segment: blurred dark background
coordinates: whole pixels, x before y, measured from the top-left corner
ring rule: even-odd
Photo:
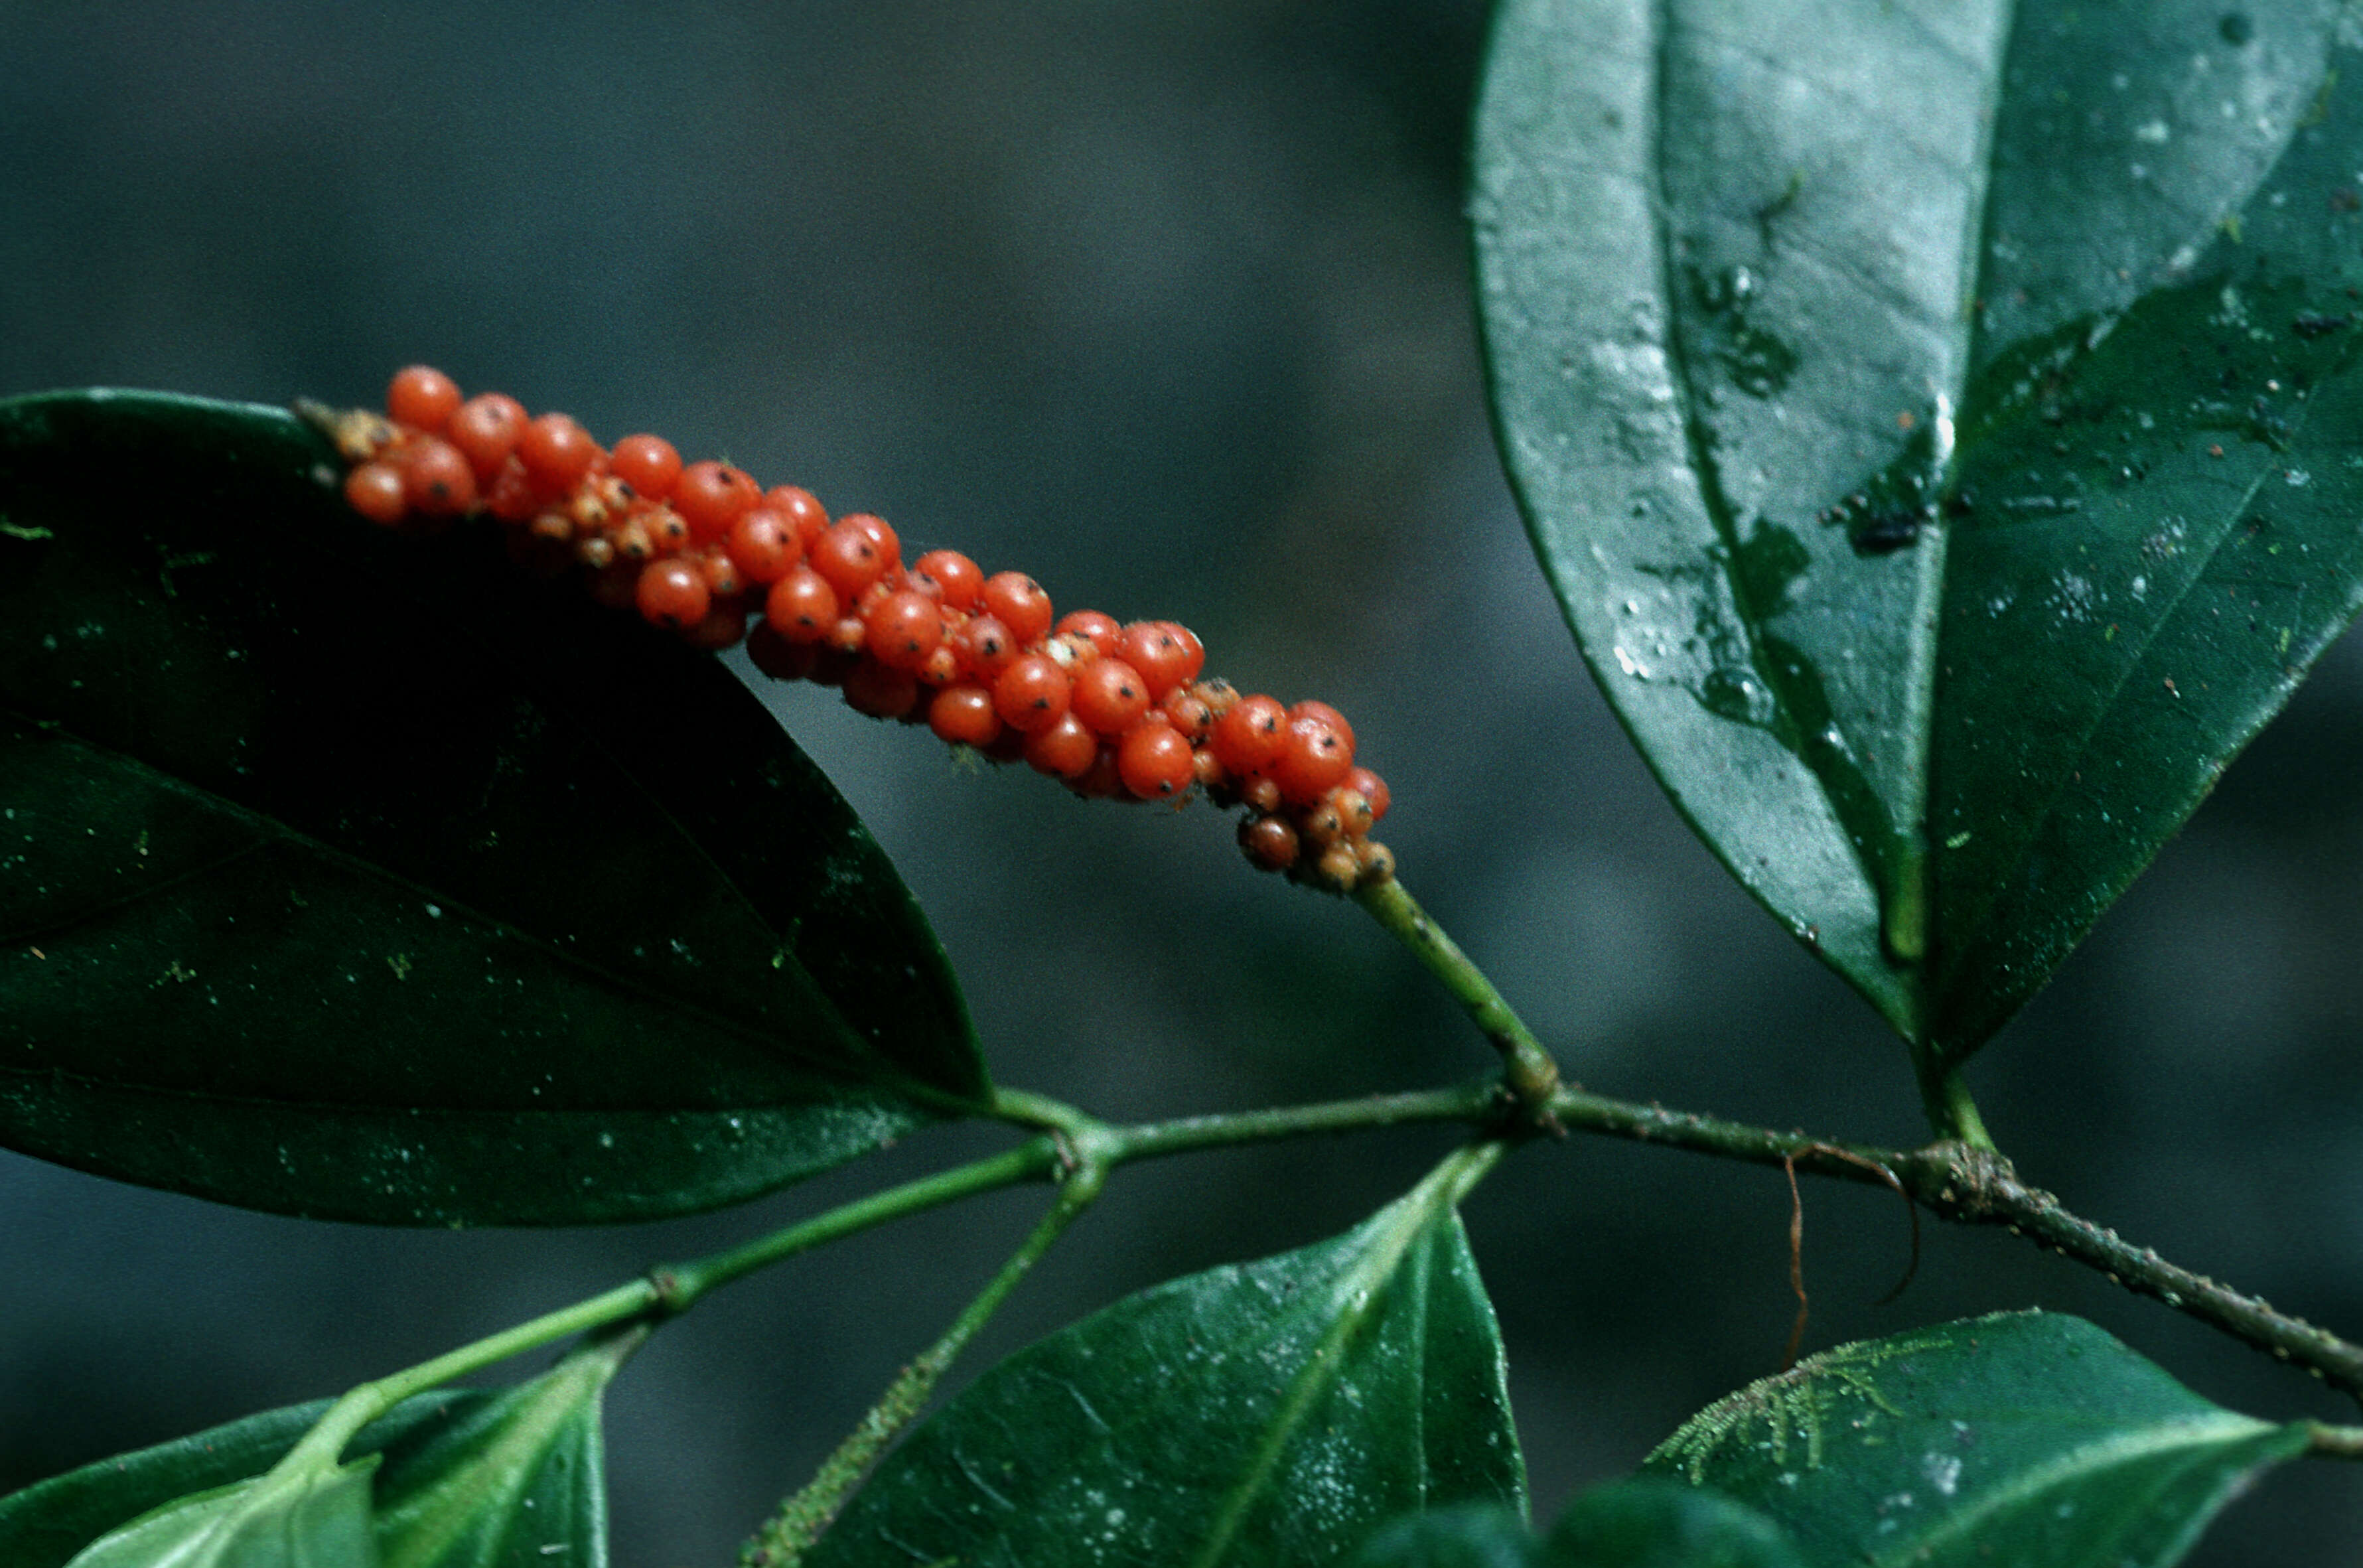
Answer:
[[[1472,0],[807,4],[359,6],[206,2],[0,6],[0,393],[105,383],[263,400],[374,401],[393,367],[421,359],[615,436],[642,428],[893,520],[905,537],[1041,575],[1063,606],[1187,619],[1235,680],[1342,706],[1398,802],[1385,831],[1413,884],[1591,1087],[1860,1140],[1914,1142],[1921,1125],[1904,1060],[1868,1011],[1748,902],[1675,818],[1584,674],[1525,546],[1486,429],[1459,213],[1462,139],[1483,23]],[[2362,649],[2348,641],[2036,1004],[1971,1071],[1990,1122],[2028,1175],[2144,1242],[2349,1333],[2363,1329]],[[1002,1078],[1126,1118],[1452,1081],[1486,1066],[1482,1043],[1354,909],[1247,873],[1216,814],[1082,807],[1028,773],[960,773],[923,735],[870,726],[805,689],[776,706],[870,820],[938,924]],[[744,1210],[666,1226],[572,1233],[408,1234],[250,1217],[0,1155],[0,1488],[260,1408],[327,1394],[635,1273],[1005,1140],[955,1128]],[[1593,1140],[1525,1151],[1476,1195],[1468,1218],[1503,1322],[1539,1515],[1632,1465],[1694,1407],[1776,1366],[1791,1315],[1779,1173]],[[849,1242],[736,1288],[660,1336],[610,1396],[617,1561],[637,1568],[718,1564],[992,1270],[1039,1207],[1024,1192]],[[1417,1131],[1136,1166],[1015,1300],[961,1373],[1133,1288],[1336,1233],[1415,1177],[1443,1140]],[[1920,1279],[1898,1304],[1875,1307],[1906,1256],[1893,1199],[1825,1184],[1807,1189],[1813,1345],[2030,1303],[2094,1317],[2210,1396],[2262,1416],[2355,1417],[2305,1379],[2002,1236],[1932,1228]],[[2363,1475],[2317,1463],[2273,1475],[2217,1529],[2206,1562],[2363,1563]]]

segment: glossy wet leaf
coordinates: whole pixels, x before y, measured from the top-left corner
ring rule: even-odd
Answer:
[[[2002,1562],[2025,1568],[2155,1568],[2180,1561],[2213,1515],[2265,1469],[2303,1451],[2309,1440],[2303,1423],[2276,1426],[2216,1407],[2097,1328],[2071,1317],[2030,1312],[1997,1315],[1838,1348],[1751,1385],[1696,1416],[1648,1459],[1647,1471],[1709,1485],[1764,1512],[1787,1529],[1809,1561],[1971,1567]]]
[[[2047,978],[2354,613],[2359,586],[2353,311],[2363,97],[2329,72],[2335,7],[2294,0],[2244,7],[2235,29],[2219,6],[2180,0],[2136,8],[1872,0],[1511,0],[1498,22],[1480,116],[1475,208],[1482,312],[1504,453],[1542,559],[1592,668],[1677,805],[1747,886],[1911,1038],[1953,1058],[1976,1048]]]
[[[1354,1559],[1355,1568],[1803,1568],[1801,1560],[1781,1529],[1764,1515],[1707,1488],[1644,1478],[1603,1486],[1575,1498],[1544,1540],[1537,1540],[1510,1508],[1472,1507],[1443,1509],[1404,1519],[1379,1533]]]
[[[934,936],[852,811],[723,667],[559,584],[539,587],[501,561],[490,524],[430,542],[394,537],[353,518],[322,480],[325,445],[283,412],[142,395],[83,393],[0,403],[0,1135],[13,1148],[109,1175],[279,1212],[401,1223],[549,1223],[656,1218],[747,1198],[877,1146],[984,1087],[963,1005]]]
[[[929,1420],[888,1460],[805,1561],[811,1568],[946,1561],[1043,1568],[1111,1562],[1311,1567],[1348,1555],[1380,1524],[1410,1508],[1470,1501],[1523,1502],[1524,1471],[1508,1410],[1501,1341],[1456,1214],[1449,1170],[1348,1234],[1288,1254],[1181,1279],[1130,1297],[1004,1361]]]

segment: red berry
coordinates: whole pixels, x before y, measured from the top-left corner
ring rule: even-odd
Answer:
[[[634,520],[657,550],[669,553],[680,551],[691,543],[693,536],[686,519],[671,507],[660,505],[638,513]]]
[[[1204,741],[1212,732],[1216,717],[1214,709],[1191,687],[1176,686],[1159,706],[1159,710],[1175,728],[1194,744]]]
[[[730,558],[751,582],[767,584],[778,581],[802,560],[803,550],[792,519],[765,505],[746,512],[732,525],[725,542]]]
[[[612,610],[636,606],[638,580],[643,569],[639,563],[626,560],[617,560],[596,571],[590,583],[588,591],[594,601]]]
[[[1238,798],[1256,811],[1267,814],[1277,812],[1283,804],[1279,784],[1269,776],[1258,774],[1236,782]]]
[[[963,671],[959,656],[948,642],[938,645],[919,665],[916,672],[922,683],[932,687],[942,687],[958,682],[962,678]]]
[[[627,436],[616,442],[609,457],[609,472],[639,495],[652,500],[662,500],[669,495],[682,472],[682,462],[675,447],[661,438],[645,433]]]
[[[868,635],[866,623],[857,615],[841,615],[829,628],[826,637],[827,645],[842,653],[860,654],[865,648]]]
[[[1293,865],[1298,856],[1299,843],[1295,829],[1284,818],[1266,815],[1248,817],[1242,821],[1238,832],[1238,841],[1250,862],[1264,870],[1283,871]]]
[[[563,413],[549,413],[528,421],[517,440],[517,454],[537,485],[553,494],[572,486],[587,473],[601,455],[597,443],[579,423]]]
[[[1053,723],[1027,733],[1023,751],[1027,762],[1039,772],[1066,779],[1076,779],[1091,769],[1100,751],[1098,738],[1071,711]]]
[[[505,522],[525,522],[542,510],[542,500],[537,495],[523,463],[513,455],[482,492],[484,508]]]
[[[360,464],[347,475],[343,491],[349,505],[363,517],[381,525],[393,526],[401,523],[407,512],[405,479],[402,471],[390,462],[373,461]]]
[[[993,686],[996,712],[1012,728],[1030,733],[1056,723],[1068,710],[1072,687],[1066,674],[1049,657],[1033,652],[1015,659],[995,680]]]
[[[1071,711],[1096,734],[1120,736],[1140,722],[1150,707],[1147,687],[1136,671],[1123,660],[1104,656],[1072,673]]]
[[[1323,850],[1316,862],[1311,880],[1330,891],[1342,893],[1350,890],[1359,879],[1360,861],[1354,849],[1346,842],[1335,842]]]
[[[936,693],[929,706],[928,716],[931,729],[945,741],[981,749],[993,743],[1004,728],[994,707],[992,692],[982,685],[964,684],[949,685]]]
[[[1287,711],[1272,697],[1260,694],[1241,699],[1222,715],[1215,726],[1210,741],[1215,754],[1228,772],[1243,778],[1263,770],[1278,756],[1286,731]]]
[[[1118,652],[1123,628],[1112,617],[1093,609],[1071,612],[1058,620],[1053,630],[1059,634],[1076,634],[1086,638],[1102,657],[1115,656]]]
[[[838,598],[832,585],[808,566],[796,566],[772,585],[765,600],[765,621],[785,639],[794,643],[816,643],[826,638],[838,617]]]
[[[750,476],[737,469],[716,462],[701,461],[682,470],[669,496],[671,505],[687,520],[693,537],[701,541],[718,540],[727,536],[731,525],[758,503],[762,494]]]
[[[639,573],[635,597],[639,612],[652,624],[674,629],[694,625],[705,617],[712,598],[704,576],[690,560],[675,558],[651,563]]]
[[[899,536],[882,517],[865,513],[847,514],[839,519],[840,526],[851,526],[867,534],[878,549],[887,570],[891,571],[901,563]]]
[[[864,658],[845,673],[842,688],[847,704],[857,711],[876,718],[900,718],[916,706],[920,687],[911,672],[892,668]]]
[[[453,516],[469,510],[478,498],[474,470],[458,449],[438,438],[425,436],[405,449],[401,459],[405,494],[410,511],[431,517]]]
[[[780,485],[765,493],[762,505],[791,519],[801,549],[807,550],[829,527],[828,516],[811,492],[796,486]]]
[[[724,550],[710,549],[683,557],[697,566],[708,584],[709,591],[718,598],[740,595],[748,584],[736,564]]]
[[[1051,629],[1054,610],[1048,595],[1033,579],[1019,573],[1004,572],[986,579],[979,599],[982,608],[1007,627],[1020,647],[1027,647],[1046,637]]]
[[[935,601],[916,590],[905,589],[889,594],[864,616],[867,631],[867,648],[872,656],[891,667],[915,672],[942,641],[943,630],[941,614]]]
[[[1288,712],[1292,723],[1301,720],[1316,718],[1326,722],[1342,739],[1349,753],[1356,747],[1356,736],[1350,725],[1337,709],[1325,703],[1309,700],[1295,704]]]
[[[1126,790],[1142,799],[1169,798],[1184,793],[1194,780],[1193,751],[1187,740],[1167,725],[1145,722],[1123,736],[1118,747],[1118,767]]]
[[[974,561],[960,552],[945,549],[925,552],[911,568],[915,583],[923,578],[934,586],[937,598],[947,607],[967,611],[976,607],[983,584],[983,575]]]
[[[1311,805],[1345,780],[1353,764],[1353,747],[1348,734],[1345,734],[1322,713],[1292,714],[1281,746],[1267,770],[1286,801],[1298,806]],[[1316,708],[1325,705],[1303,705]]]
[[[717,596],[703,618],[682,631],[682,638],[693,646],[710,651],[719,651],[734,645],[746,636],[748,613],[744,600],[734,596],[727,600]]]
[[[445,422],[445,437],[466,456],[480,481],[488,481],[496,474],[516,448],[527,420],[525,409],[516,400],[503,394],[483,394],[463,403]]]
[[[812,645],[790,642],[765,620],[760,620],[747,637],[749,660],[764,674],[777,680],[802,680],[811,675],[816,652]]]
[[[1182,629],[1170,622],[1135,622],[1122,629],[1120,655],[1140,672],[1154,700],[1162,699],[1168,693],[1190,681],[1197,673],[1189,645],[1182,640]]]
[[[424,430],[438,430],[460,406],[462,398],[458,385],[440,372],[424,365],[412,365],[398,372],[391,381],[386,402],[386,412],[394,422]]]
[[[1131,803],[1136,798],[1126,791],[1119,770],[1117,746],[1103,741],[1098,745],[1095,756],[1090,767],[1081,774],[1067,781],[1069,789],[1080,797],[1095,799],[1114,798]]]
[[[992,615],[973,615],[952,633],[950,642],[968,673],[988,682],[997,677],[1020,653],[1019,644],[1005,624]]]
[[[850,603],[882,576],[891,563],[858,515],[842,519],[829,529],[807,550],[807,562],[831,583],[842,598]]]
[[[1372,771],[1359,766],[1350,769],[1344,782],[1344,787],[1359,793],[1368,803],[1372,823],[1384,817],[1391,803],[1391,795],[1385,782]]]

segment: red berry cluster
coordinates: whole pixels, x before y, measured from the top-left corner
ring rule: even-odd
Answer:
[[[1084,796],[1179,800],[1199,788],[1218,803],[1248,807],[1238,839],[1251,862],[1338,892],[1392,875],[1392,855],[1368,836],[1389,807],[1385,783],[1355,762],[1355,733],[1339,712],[1317,701],[1289,706],[1202,675],[1204,648],[1188,628],[1166,620],[1122,624],[1094,610],[1055,617],[1051,599],[1032,578],[1009,571],[989,576],[957,550],[929,550],[905,567],[895,530],[877,516],[850,513],[833,521],[810,492],[789,485],[765,490],[741,470],[712,461],[686,464],[668,441],[631,434],[606,450],[566,414],[534,416],[500,393],[468,397],[441,372],[413,365],[393,378],[384,416],[304,407],[350,462],[343,491],[355,510],[386,527],[430,525],[486,512],[508,526],[514,550],[527,558],[589,568],[594,595],[716,651],[747,638],[752,662],[770,675],[836,685],[857,712],[929,726],[938,737],[999,762],[1024,761]]]

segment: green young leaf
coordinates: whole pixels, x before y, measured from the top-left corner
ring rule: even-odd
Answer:
[[[555,1560],[571,1568],[605,1568],[607,1551],[601,1410],[603,1391],[622,1361],[647,1333],[644,1327],[581,1350],[539,1378],[475,1403],[430,1432],[389,1451],[376,1488],[375,1534],[384,1568],[545,1568]]]
[[[1354,1560],[1355,1568],[1802,1568],[1801,1561],[1781,1529],[1768,1518],[1714,1491],[1646,1477],[1600,1487],[1575,1499],[1544,1541],[1534,1539],[1515,1512],[1500,1507],[1467,1506],[1413,1516],[1378,1533]]]
[[[65,1164],[261,1209],[391,1223],[558,1223],[658,1218],[742,1200],[862,1152],[986,1091],[965,1008],[939,947],[881,851],[826,781],[718,662],[503,563],[489,524],[426,542],[378,531],[344,509],[322,439],[284,412],[153,395],[86,392],[0,402],[0,1141]]]
[[[2362,402],[2347,284],[2363,236],[2350,189],[2363,102],[2327,70],[2335,11],[2302,0],[2245,6],[2239,28],[2212,2],[2162,0],[2134,14],[1857,0],[1510,0],[1498,21],[1480,112],[1475,211],[1483,321],[1503,450],[1540,555],[1591,666],[1675,803],[1747,887],[1935,1060],[1971,1051],[2047,978],[2355,612],[2363,578],[2351,437]]]
[[[545,1568],[554,1558],[576,1568],[603,1568],[607,1560],[600,1409],[604,1388],[638,1335],[609,1339],[575,1352],[542,1376],[500,1393],[438,1393],[411,1399],[364,1429],[347,1449],[348,1471],[376,1475],[361,1492],[363,1526],[374,1539],[366,1561],[379,1568]],[[122,1568],[161,1561],[161,1542],[194,1540],[223,1520],[329,1407],[316,1403],[266,1413],[151,1449],[106,1460],[0,1499],[0,1561],[14,1568]],[[350,1505],[338,1501],[330,1511],[339,1520]],[[221,1557],[221,1568],[244,1561]]]
[[[269,1475],[174,1501],[97,1540],[72,1559],[68,1568],[381,1568],[371,1524],[371,1477],[376,1462],[372,1457],[345,1467],[332,1464],[285,1476]]]
[[[1412,1507],[1480,1500],[1523,1504],[1524,1471],[1509,1415],[1501,1340],[1454,1207],[1469,1162],[1459,1159],[1349,1234],[1286,1255],[1187,1277],[1132,1296],[1006,1360],[927,1422],[887,1462],[805,1560],[809,1567],[910,1562],[1054,1568],[1118,1560],[1208,1567],[1266,1563],[1311,1568],[1347,1554],[1379,1523]]]
[[[2158,1568],[2180,1561],[2214,1514],[2266,1468],[2303,1451],[2309,1440],[2303,1423],[2276,1426],[2224,1410],[2198,1396],[2102,1331],[2076,1318],[2031,1312],[2002,1314],[1838,1348],[1745,1388],[1696,1416],[1648,1458],[1647,1471],[1710,1485],[1780,1521],[1810,1561],[1972,1567],[2002,1562],[2030,1568]]]
[[[126,1524],[195,1495],[235,1487],[269,1471],[329,1408],[322,1401],[266,1412],[170,1442],[98,1462],[0,1498],[0,1561],[12,1568],[61,1568],[92,1542]],[[438,1392],[410,1398],[366,1429],[347,1450],[348,1458],[369,1456],[425,1440],[491,1396]]]

